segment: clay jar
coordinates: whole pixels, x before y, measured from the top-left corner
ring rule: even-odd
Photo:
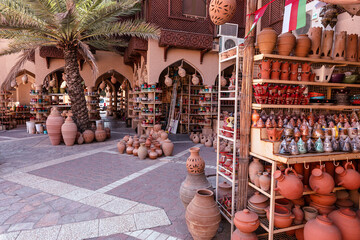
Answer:
[[[314,27],[309,30],[308,34],[311,41],[311,48],[309,53],[309,57],[312,58],[320,58],[321,50],[322,31],[322,27]]]
[[[346,31],[344,31],[337,33],[335,36],[334,53],[333,59],[336,60],[345,60],[345,55],[346,37]]]
[[[260,117],[259,113],[255,110],[254,110],[252,114],[252,120],[253,124],[252,122],[252,127],[256,127],[256,124]]]
[[[95,137],[95,135],[93,131],[91,130],[85,130],[83,133],[84,142],[86,143],[90,143],[93,142],[93,141]]]
[[[96,141],[101,142],[105,141],[105,140],[107,137],[106,131],[105,131],[102,123],[99,123],[97,128],[95,132],[95,137]]]
[[[303,184],[297,174],[296,171],[288,167],[285,171],[285,175],[282,174],[280,170],[275,171],[274,176],[274,178],[278,181],[277,184],[277,188],[274,190],[279,191],[279,193],[283,196],[291,200],[298,199],[302,197],[303,193]],[[293,171],[294,174],[289,174],[289,171]]]
[[[200,148],[195,147],[191,147],[189,151],[190,151],[190,155],[186,162],[186,166],[188,173],[192,174],[203,173],[204,171],[205,166],[205,162],[201,156],[199,154]]]
[[[340,240],[342,239],[340,230],[333,224],[333,221],[326,216],[317,216],[316,219],[312,219],[308,221],[305,225],[304,230],[304,239],[306,240],[310,240],[314,239],[319,240]]]
[[[216,0],[212,0],[210,3],[209,10],[209,15],[212,22],[216,25],[221,25],[227,22],[232,19],[235,13],[236,9],[236,0],[226,0],[220,1]]]
[[[156,151],[155,148],[151,148],[151,150],[149,154],[150,159],[155,159],[159,156],[158,155]]]
[[[196,144],[200,142],[199,136],[196,134],[195,133],[192,140],[193,142],[194,143]]]
[[[342,237],[343,240],[351,240],[360,239],[360,218],[357,217],[355,212],[347,208],[343,209],[341,209],[331,212],[328,217],[332,220],[335,226],[337,226],[341,233]]]
[[[255,178],[258,172],[262,172],[264,171],[264,167],[260,162],[258,158],[253,158],[253,160],[249,165],[249,177],[251,182],[254,183]]]
[[[275,205],[274,216],[274,226],[278,228],[285,228],[291,226],[292,222],[295,217],[287,208],[281,206]],[[270,214],[269,207],[268,207],[264,210],[266,211],[267,218],[269,221],[270,217]]]
[[[51,111],[51,113],[48,117],[46,121],[46,126],[50,140],[52,145],[59,145],[61,140],[61,128],[64,122],[64,120],[57,108],[58,107],[53,107]]]
[[[268,191],[270,188],[271,179],[268,172],[263,172],[263,173],[259,178],[259,180],[260,188],[265,191]]]
[[[332,49],[333,41],[334,31],[332,30],[325,30],[323,36],[323,40],[321,54],[321,58],[326,59],[331,59],[332,53]]]
[[[257,229],[260,224],[260,222],[256,213],[252,212],[247,209],[242,210],[244,211],[239,211],[235,214],[234,223],[237,228],[238,229],[242,232],[245,233],[249,233],[253,232]]]
[[[64,142],[66,146],[70,146],[74,145],[76,139],[77,133],[77,127],[75,123],[73,121],[71,117],[71,114],[69,114],[64,124],[62,125],[61,130]]]
[[[347,36],[347,40],[346,45],[347,45],[346,50],[346,60],[349,61],[357,61],[357,57],[358,53],[357,54],[358,46],[358,35],[356,34],[350,34]]]
[[[257,36],[257,42],[259,49],[260,53],[265,54],[271,54],[273,51],[276,45],[277,38],[277,34],[275,30],[272,28],[264,28]]]
[[[298,224],[302,224],[304,217],[304,213],[301,209],[299,205],[295,205],[295,206],[292,210],[292,212],[294,215],[295,216],[294,223],[298,225]]]
[[[307,34],[301,34],[297,39],[296,43],[296,47],[294,52],[296,56],[301,57],[306,57],[308,54],[310,50],[311,46],[311,41]]]
[[[162,149],[165,156],[171,156],[174,148],[174,144],[170,141],[172,140],[166,139],[164,142],[163,140]]]
[[[258,240],[257,235],[254,233],[245,233],[241,232],[237,229],[236,229],[231,236],[231,240]]]
[[[309,179],[309,183],[312,190],[319,194],[330,194],[333,190],[335,186],[335,184],[334,180],[331,176],[331,175],[326,172],[323,172],[323,168],[322,167],[320,168],[316,168],[312,170],[312,173]]]
[[[279,55],[289,56],[294,47],[296,43],[296,39],[294,35],[290,32],[288,32],[280,35],[279,34],[277,45],[277,47]]]
[[[125,143],[121,141],[120,140],[117,144],[117,147],[120,154],[123,154],[126,148]]]
[[[336,181],[338,185],[343,187],[349,190],[355,190],[359,188],[360,188],[360,173],[356,171],[354,165],[349,162],[348,161],[345,165],[345,167],[340,166],[335,169],[336,175]],[[352,168],[353,169],[347,169],[350,165]]]
[[[221,199],[225,196],[231,196],[232,192],[232,186],[226,182],[222,182],[224,183],[219,183],[218,186],[218,198]]]
[[[138,148],[137,154],[140,160],[142,160],[146,159],[146,158],[148,154],[147,148],[146,148],[144,143],[141,143],[139,149]]]
[[[133,153],[134,148],[132,146],[129,142],[127,145],[126,152],[127,154],[132,155]]]
[[[188,228],[190,233],[194,239],[212,239],[216,235],[221,219],[220,211],[217,204],[214,200],[213,192],[209,190],[205,189],[199,189],[196,193],[193,199],[188,206],[186,210],[185,217]]]

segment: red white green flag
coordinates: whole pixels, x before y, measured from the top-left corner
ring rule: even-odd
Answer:
[[[306,26],[306,0],[286,0],[285,3],[285,8],[284,13],[283,24],[282,33],[284,33],[301,28]]]
[[[245,39],[248,37],[251,32],[255,27],[257,23],[261,18],[264,14],[269,4],[270,4],[276,0],[272,0],[272,1],[268,3],[253,13],[247,15],[247,16],[254,15],[255,15],[255,18],[252,26],[250,30],[246,36]]]

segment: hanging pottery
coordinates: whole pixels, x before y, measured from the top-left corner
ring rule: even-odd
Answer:
[[[27,84],[28,80],[28,77],[26,73],[22,78],[22,82],[23,84]]]
[[[116,84],[117,80],[114,76],[113,74],[111,77],[111,83]]]
[[[183,67],[183,60],[181,64],[178,68],[178,75],[181,77],[185,77],[186,76],[186,72],[184,68]]]
[[[220,79],[221,86],[224,87],[227,85],[227,81],[226,78],[222,75]]]
[[[232,19],[235,13],[236,9],[236,0],[213,0],[210,2],[209,11],[209,15],[212,22],[216,25],[222,25]]]
[[[200,81],[198,77],[197,78],[196,73],[192,75],[192,81],[193,85],[198,85]]]
[[[165,81],[164,82],[166,86],[171,87],[173,83],[173,81],[169,76],[169,69],[168,67],[168,72],[166,76],[165,74]]]
[[[102,82],[99,86],[100,89],[103,90],[104,90],[104,89],[106,86],[105,82],[103,80]]]
[[[315,82],[322,82],[326,83],[330,81],[332,74],[335,68],[335,64],[332,68],[326,68],[324,64],[321,68],[317,69],[312,68],[312,72],[316,74],[315,78]]]
[[[55,79],[53,78],[49,83],[50,88],[51,87],[54,87],[56,83]]]

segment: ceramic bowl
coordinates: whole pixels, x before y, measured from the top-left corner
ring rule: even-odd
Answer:
[[[330,82],[335,83],[342,83],[344,79],[345,75],[344,73],[335,73],[337,74],[332,74],[332,76],[330,80]]]
[[[342,81],[345,83],[350,84],[354,84],[358,79],[359,75],[355,74],[353,75],[345,76],[344,80]]]

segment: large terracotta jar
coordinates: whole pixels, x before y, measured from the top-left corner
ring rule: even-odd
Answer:
[[[141,160],[147,159],[146,158],[148,154],[148,151],[144,143],[141,143],[139,148],[137,152],[137,154],[140,159]]]
[[[284,176],[280,170],[275,171],[274,176],[274,177],[277,181],[277,186],[275,190],[280,192],[279,193],[283,196],[291,200],[293,200],[301,198],[303,194],[303,184],[296,172],[296,171],[290,168],[285,169],[285,174]],[[289,174],[289,171],[293,171],[294,174]]]
[[[360,239],[360,218],[356,216],[356,212],[353,211],[348,208],[344,208],[332,212],[327,216],[333,221],[334,225],[338,227],[341,233],[342,237],[343,240],[351,240]]]
[[[253,232],[257,229],[260,224],[260,222],[257,214],[248,210],[249,209],[244,209],[243,211],[239,211],[235,214],[234,223],[237,228],[238,229],[242,232],[245,233],[249,233]]]
[[[91,130],[86,130],[83,132],[83,136],[85,143],[89,143],[93,142],[93,141],[95,137],[95,135],[93,131]]]
[[[190,151],[190,155],[187,160],[186,163],[187,171],[192,174],[203,173],[204,171],[205,166],[205,162],[201,156],[199,154],[200,148],[196,147],[192,147],[189,151]]]
[[[77,133],[77,127],[75,123],[73,121],[71,117],[71,114],[69,114],[64,124],[62,125],[61,130],[63,139],[66,146],[70,146],[74,145],[76,139]]]
[[[347,41],[346,46],[347,44],[346,51],[346,60],[349,61],[357,61],[358,52],[357,54],[358,46],[358,35],[356,34],[349,34],[347,37]]]
[[[99,123],[97,128],[95,132],[95,137],[96,141],[101,142],[105,141],[105,140],[107,137],[106,131],[105,131],[102,123]]]
[[[323,34],[323,38],[321,54],[321,58],[326,59],[331,59],[332,55],[332,51],[333,41],[334,31],[332,30],[325,30]]]
[[[295,46],[296,42],[296,38],[295,37],[291,32],[287,32],[280,35],[279,34],[277,45],[277,47],[279,55],[289,56],[291,52]]]
[[[340,166],[335,169],[336,175],[336,181],[338,185],[343,187],[349,190],[355,190],[359,188],[360,188],[360,173],[356,171],[354,165],[349,162],[345,164],[345,167]],[[348,169],[349,165],[352,169]]]
[[[313,27],[309,30],[308,35],[311,40],[311,48],[309,53],[309,57],[312,58],[320,58],[321,53],[321,49],[322,31],[322,27]]]
[[[124,142],[123,141],[119,141],[117,144],[117,147],[120,154],[123,154],[126,148],[126,146]]]
[[[277,34],[275,30],[274,29],[269,27],[270,28],[264,28],[257,36],[257,43],[261,54],[271,54],[273,51],[276,45],[277,38]]]
[[[308,54],[310,50],[311,46],[311,41],[307,34],[302,34],[297,38],[296,42],[295,55],[299,57],[306,57]]]
[[[231,240],[258,240],[257,235],[254,233],[246,233],[240,232],[237,228],[233,233],[231,237]]]
[[[258,172],[262,172],[264,171],[264,167],[263,164],[261,164],[258,158],[253,158],[253,160],[249,165],[249,177],[251,182],[254,183],[255,178],[258,173]]]
[[[170,141],[172,140],[167,139],[163,142],[162,147],[162,149],[165,156],[171,156],[173,152],[174,146],[174,144]]]
[[[305,225],[304,230],[304,240],[342,240],[341,233],[339,229],[334,225],[332,220],[330,219],[325,215],[323,216],[318,216],[314,219],[309,220]]]
[[[346,40],[346,35],[347,35],[346,31],[340,31],[342,32],[336,33],[335,38],[334,50],[333,57],[334,60],[345,60],[345,56]]]
[[[326,172],[322,172],[324,171],[320,168],[316,168],[312,170],[312,175],[310,176],[309,183],[312,190],[319,194],[330,194],[333,190],[335,186],[335,182],[331,175]]]
[[[235,13],[236,9],[236,0],[213,0],[210,2],[209,11],[209,15],[212,22],[216,25],[222,25],[232,19]]]
[[[210,240],[216,235],[221,219],[220,211],[214,199],[213,192],[209,190],[205,189],[201,189],[196,192],[195,196],[188,206],[186,210],[185,217],[188,229],[194,240]]]
[[[51,111],[51,113],[48,117],[46,121],[46,126],[49,137],[52,144],[53,145],[59,145],[61,140],[62,135],[61,134],[61,128],[64,122],[64,120],[57,108],[58,107],[53,107]]]

